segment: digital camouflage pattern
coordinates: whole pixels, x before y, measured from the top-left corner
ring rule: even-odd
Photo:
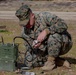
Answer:
[[[55,15],[50,14],[52,13],[46,12],[41,12],[37,14],[35,14],[35,24],[33,28],[32,29],[28,29],[25,27],[23,27],[22,34],[23,37],[28,39],[28,40],[31,44],[32,45],[33,40],[29,39],[27,36],[27,35],[32,38],[34,39],[38,39],[37,38],[40,33],[41,32],[45,29],[47,29],[51,32],[50,33],[43,42],[41,46],[38,48],[44,51],[47,49],[48,51],[48,55],[51,56],[58,57],[60,55],[64,54],[68,52],[72,46],[72,42],[70,34],[67,32],[67,28],[68,28],[65,22],[63,21],[65,20],[63,20],[57,16]],[[28,45],[27,48],[28,49],[29,49]]]
[[[21,25],[23,26],[25,23],[25,26],[28,22],[29,21],[29,17],[31,10],[27,5],[23,5],[16,11],[15,15],[19,18],[20,24]]]

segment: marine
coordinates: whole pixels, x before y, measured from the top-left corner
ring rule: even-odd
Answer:
[[[62,65],[68,68],[70,68],[70,63],[66,60],[64,58],[64,60],[59,56],[66,54],[71,49],[72,45],[72,40],[71,36],[68,32],[67,29],[68,31],[68,27],[64,20],[60,18],[54,14],[48,13],[50,12],[45,12],[33,13],[31,9],[28,5],[22,5],[16,12],[15,14],[18,18],[20,22],[19,23],[19,24],[22,28],[22,37],[27,38],[27,39],[30,43],[31,45],[34,49],[38,49],[44,51],[47,49],[47,53],[48,53],[47,57],[47,61],[44,64],[42,68],[41,66],[42,70],[47,70],[45,71],[52,70],[58,65],[61,65],[62,61],[63,63]],[[27,49],[29,49],[29,46],[26,44]],[[29,39],[28,36],[31,38],[32,39]],[[30,40],[33,39],[35,40]]]

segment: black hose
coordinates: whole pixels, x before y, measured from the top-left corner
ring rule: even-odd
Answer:
[[[20,36],[16,36],[13,40],[13,43],[15,43],[15,39],[17,38],[21,38],[26,41],[32,50],[34,50],[31,46],[29,42],[28,42],[26,38],[25,40],[25,38]]]
[[[28,62],[32,62],[32,67],[34,67],[33,64],[33,60],[34,60],[38,57],[36,57],[33,59],[33,55],[34,51],[33,53],[34,50],[28,41],[28,40],[23,37],[19,36],[15,36],[17,37],[14,37],[13,42],[15,45],[15,40],[16,38],[20,38],[26,41],[30,47],[31,48],[32,56],[32,60],[30,61],[26,59]],[[26,54],[28,51],[28,49],[25,53],[25,56]]]
[[[1,35],[2,43],[3,44],[4,44],[4,40],[2,36]]]

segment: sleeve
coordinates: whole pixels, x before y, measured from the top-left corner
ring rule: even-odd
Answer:
[[[52,34],[57,33],[61,33],[67,30],[67,28],[68,28],[66,23],[63,21],[65,20],[63,20],[57,16],[55,15],[53,15],[49,13],[47,15],[46,13],[46,18],[47,30]]]
[[[29,38],[28,37],[26,34],[26,28],[24,27],[22,27],[21,36],[25,38]]]
[[[25,35],[24,31],[24,27],[22,27],[21,36],[24,37]]]

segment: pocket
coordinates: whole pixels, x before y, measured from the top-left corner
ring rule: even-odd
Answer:
[[[63,41],[61,50],[60,55],[61,55],[65,54],[71,50],[73,43],[71,37],[71,35],[67,32],[66,34],[62,35]]]

